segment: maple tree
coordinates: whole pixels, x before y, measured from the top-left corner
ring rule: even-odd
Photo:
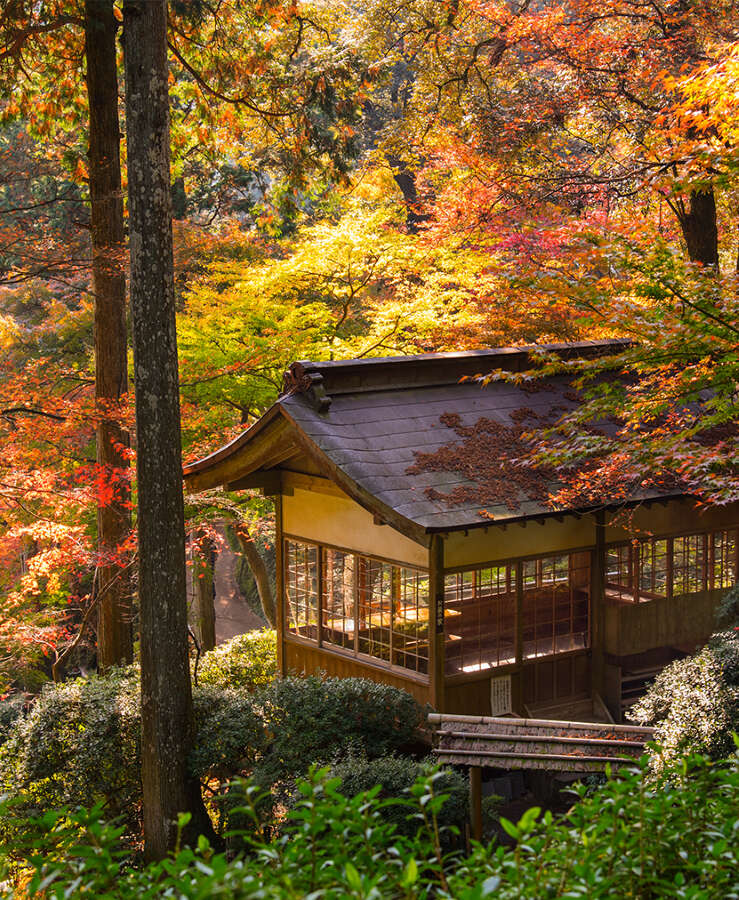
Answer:
[[[568,322],[573,334],[596,337],[628,336],[636,343],[594,365],[591,360],[569,363],[568,372],[580,372],[587,402],[552,431],[546,448],[532,432],[532,446],[546,465],[557,464],[568,486],[554,499],[560,503],[595,502],[653,482],[670,483],[717,503],[736,499],[735,303],[736,87],[735,14],[731,4],[625,3],[509,4],[483,0],[399,4],[378,0],[367,20],[388,35],[398,57],[415,61],[411,95],[397,133],[413,140],[430,196],[428,238],[443,241],[454,235],[489,252],[488,270],[498,276],[498,294],[481,301],[496,318],[507,302],[538,311],[541,320]],[[621,434],[597,434],[597,420],[617,416]],[[562,372],[562,363],[550,358],[539,372]]]

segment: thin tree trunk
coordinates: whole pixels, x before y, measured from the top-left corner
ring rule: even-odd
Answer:
[[[202,532],[197,537],[195,556],[193,570],[195,593],[197,600],[198,628],[202,650],[206,651],[214,649],[216,645],[215,618],[215,604],[214,567],[215,549],[213,540]]]
[[[713,188],[702,191],[691,191],[688,208],[680,210],[678,217],[686,243],[689,257],[691,261],[718,268],[719,261],[718,250],[718,237],[716,204]]]
[[[95,373],[95,393],[101,418],[96,435],[98,465],[104,473],[106,488],[113,486],[114,492],[112,499],[99,498],[97,514],[98,541],[101,558],[98,574],[99,584],[106,587],[99,599],[97,637],[99,666],[101,670],[133,661],[133,649],[130,602],[131,582],[127,569],[110,563],[110,558],[127,537],[131,529],[129,463],[124,451],[129,445],[128,433],[121,427],[118,414],[128,389],[123,206],[121,179],[117,68],[115,39],[117,28],[113,0],[85,0],[86,81],[89,107],[89,160],[93,265]]]
[[[244,523],[238,523],[235,527],[236,534],[255,581],[264,615],[270,626],[274,628],[276,624],[276,612],[274,595],[265,562],[247,528]]]
[[[171,215],[166,0],[123,0],[125,53],[131,291],[136,402],[139,564],[139,594],[141,630],[142,774],[145,857],[161,860],[175,844],[178,814],[189,811],[193,817],[184,837],[191,840],[201,830],[213,832],[202,802],[199,783],[187,773],[187,756],[193,737],[193,715],[188,647],[185,565],[185,544]]]

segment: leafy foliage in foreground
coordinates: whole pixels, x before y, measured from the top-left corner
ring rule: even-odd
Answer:
[[[438,822],[445,796],[438,789],[440,775],[425,776],[414,784],[407,800],[380,800],[379,787],[348,799],[325,771],[314,772],[300,785],[301,801],[290,811],[282,836],[274,843],[255,841],[249,854],[230,861],[202,841],[197,849],[184,849],[171,859],[140,869],[125,866],[120,855],[119,830],[101,822],[100,811],[47,813],[12,851],[17,856],[29,858],[34,869],[28,896],[56,900],[74,894],[127,900],[131,898],[177,897],[186,900],[216,896],[222,898],[415,898],[436,897],[462,900],[574,897],[687,898],[726,900],[739,897],[739,828],[735,814],[739,796],[739,770],[736,757],[720,764],[697,757],[682,762],[678,778],[657,784],[649,779],[644,769],[631,769],[580,800],[561,823],[530,809],[517,825],[504,823],[518,844],[513,848],[477,845],[468,858],[442,854]],[[419,828],[410,835],[399,834],[387,811],[403,803]]]
[[[379,786],[381,799],[389,799],[407,796],[416,782],[429,772],[429,761],[417,761],[408,757],[386,756],[370,760],[363,754],[351,753],[333,764],[328,772],[331,777],[340,779],[339,791],[346,797],[353,797]],[[443,846],[456,846],[465,829],[469,814],[469,787],[467,779],[458,770],[448,769],[441,772],[435,784],[435,792],[445,794],[447,798],[437,818],[444,834]],[[408,816],[408,809],[400,804],[386,808],[385,819],[395,825],[398,833],[411,837],[418,831],[418,822]]]

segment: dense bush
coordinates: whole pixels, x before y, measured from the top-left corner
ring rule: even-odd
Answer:
[[[634,721],[655,726],[655,739],[660,748],[653,758],[653,766],[658,769],[675,762],[682,756],[692,753],[704,753],[715,759],[726,755],[733,748],[732,733],[739,730],[739,632],[733,630],[714,635],[707,646],[695,655],[672,663],[660,673],[645,695],[631,710],[629,716]]]
[[[26,806],[39,810],[67,805],[90,807],[100,802],[106,818],[122,820],[128,833],[137,834],[140,828],[140,701],[138,672],[133,668],[114,671],[104,677],[92,677],[55,685],[47,685],[27,716],[16,721],[0,751],[0,791],[25,792]],[[264,747],[264,727],[247,694],[210,687],[194,688],[196,738],[190,759],[191,770],[198,776],[222,777],[225,781],[251,766]]]
[[[414,837],[399,834],[388,816],[388,802],[377,797],[378,788],[350,799],[340,792],[337,780],[316,772],[300,786],[301,800],[289,812],[282,838],[271,843],[257,841],[249,854],[231,860],[202,844],[196,851],[183,850],[170,860],[139,870],[124,866],[119,857],[119,834],[101,822],[99,813],[50,813],[5,854],[33,859],[34,872],[27,896],[55,900],[75,896],[107,897],[111,900],[144,900],[173,896],[183,900],[255,898],[374,898],[386,900],[435,897],[465,900],[562,897],[607,900],[620,897],[725,900],[739,899],[739,848],[735,815],[739,804],[739,768],[735,759],[720,765],[696,758],[682,764],[682,778],[657,784],[640,769],[628,770],[581,799],[560,823],[531,809],[517,825],[503,821],[517,845],[512,848],[479,845],[468,858],[444,855],[439,847],[437,821],[444,807],[432,777],[415,783],[407,807],[423,823]]]
[[[260,780],[266,784],[302,775],[310,762],[329,762],[340,751],[353,748],[373,758],[403,751],[418,741],[419,729],[424,725],[424,710],[411,695],[402,690],[366,679],[350,678],[301,678],[294,677],[274,682],[256,695],[256,702],[261,706],[265,725],[273,738],[260,765]]]
[[[19,692],[14,692],[5,697],[0,700],[0,744],[4,743],[10,735],[12,727],[18,719],[22,717],[25,711],[27,705],[25,696]]]
[[[28,803],[41,810],[68,804],[90,806],[100,801],[108,818],[121,817],[133,828],[137,827],[140,792],[140,728],[138,674],[130,669],[114,671],[104,678],[81,679],[61,684],[47,684],[27,715],[13,724],[7,740],[0,748],[0,791],[25,791]]]
[[[406,692],[356,679],[289,679],[255,692],[202,684],[193,691],[197,735],[189,759],[191,771],[201,779],[215,779],[223,786],[237,775],[251,773],[257,783],[271,791],[275,783],[303,776],[311,762],[329,759],[337,749],[353,746],[373,757],[397,751],[411,740],[422,719],[422,710]],[[137,834],[140,826],[140,724],[138,670],[131,668],[57,685],[48,684],[27,715],[14,721],[0,750],[0,792],[24,793],[26,807],[39,810],[67,805],[91,807],[100,802],[107,819],[120,818],[129,834]]]
[[[239,688],[252,689],[264,686],[274,680],[277,672],[277,652],[276,631],[268,629],[238,635],[211,651],[205,653],[198,668],[198,683],[204,685],[212,685],[224,688]]]
[[[341,779],[337,791],[348,797],[353,797],[376,786],[380,787],[379,798],[389,800],[408,800],[412,786],[422,777],[429,774],[433,767],[429,761],[417,761],[408,757],[386,756],[371,760],[364,755],[352,753],[331,766],[329,776]],[[441,771],[435,785],[436,792],[448,796],[439,815],[439,825],[444,831],[444,845],[450,847],[458,844],[457,836],[464,836],[466,824],[469,818],[469,785],[467,780],[458,770],[446,769]],[[412,837],[419,828],[420,821],[417,816],[409,815],[408,803],[403,802],[388,805],[385,812],[386,820],[394,824],[398,832]]]

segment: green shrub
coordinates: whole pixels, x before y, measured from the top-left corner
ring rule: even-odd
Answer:
[[[211,685],[223,688],[239,688],[252,689],[264,686],[273,681],[277,673],[277,652],[276,631],[265,629],[239,635],[203,655],[198,670],[198,683],[204,685]]]
[[[730,629],[739,626],[739,585],[737,585],[726,593],[718,605],[716,612],[716,623],[719,629]]]
[[[41,810],[68,804],[86,806],[102,803],[106,817],[124,819],[130,828],[137,829],[140,798],[140,726],[138,674],[132,669],[114,671],[104,678],[79,679],[61,684],[47,684],[25,718],[16,720],[5,743],[0,748],[0,789],[12,793],[24,791],[30,805]]]
[[[655,739],[659,750],[653,755],[653,766],[658,770],[691,753],[702,753],[716,759],[726,755],[733,747],[732,732],[739,731],[739,633],[732,631],[714,635],[707,646],[695,655],[672,663],[660,673],[643,698],[631,708],[629,716],[635,723],[655,725]]]
[[[98,676],[45,687],[26,717],[17,720],[11,728],[8,739],[0,748],[0,792],[25,793],[26,809],[44,810],[65,805],[91,807],[99,803],[107,819],[122,821],[128,834],[138,835],[140,828],[140,699],[138,671],[133,667]],[[206,686],[193,690],[196,736],[189,762],[193,775],[229,780],[239,773],[248,770],[264,748],[264,728],[247,692]]]
[[[196,741],[189,757],[189,767],[192,773],[198,777],[215,776],[227,782],[239,772],[250,771],[256,761],[264,751],[266,739],[262,721],[249,694],[242,690],[232,690],[206,685],[195,689],[193,698],[196,724]]]
[[[434,767],[430,760],[418,761],[406,757],[386,756],[371,760],[364,755],[350,753],[347,757],[333,764],[329,772],[330,776],[342,780],[337,791],[350,798],[379,786],[379,797],[388,800],[400,800],[404,802],[386,806],[385,818],[394,824],[398,832],[412,837],[419,828],[419,820],[407,806],[411,788],[417,781],[430,773]],[[450,847],[459,844],[455,832],[463,837],[469,816],[469,781],[456,770],[448,768],[442,770],[435,784],[435,792],[448,796],[439,816],[439,825],[444,829],[445,845]]]
[[[271,791],[274,785],[303,775],[312,761],[330,759],[338,749],[355,746],[372,758],[397,751],[411,740],[422,721],[422,710],[406,692],[357,679],[290,679],[269,685],[257,693],[205,684],[193,689],[196,734],[189,760],[191,772],[203,780],[217,778],[223,788],[233,777],[251,772],[256,782]],[[27,809],[52,809],[67,805],[89,807],[101,803],[105,818],[122,820],[128,834],[137,835],[140,829],[140,702],[138,670],[131,668],[56,685],[48,683],[26,716],[18,718],[9,728],[7,740],[0,747],[0,792],[25,793]]]
[[[26,699],[23,694],[15,692],[0,700],[0,744],[4,743],[10,735],[11,729],[15,722],[23,716],[26,708]]]
[[[736,900],[739,896],[739,845],[735,816],[739,803],[739,770],[736,757],[718,765],[696,757],[681,764],[681,778],[657,784],[640,767],[625,771],[579,801],[560,822],[533,808],[516,824],[501,820],[517,844],[513,848],[479,844],[468,858],[441,853],[435,827],[444,805],[436,788],[438,776],[425,777],[413,785],[408,803],[423,824],[412,838],[399,833],[388,817],[388,801],[378,797],[379,789],[350,798],[341,793],[337,780],[315,772],[300,785],[300,799],[290,811],[282,837],[271,843],[256,840],[249,854],[233,858],[213,853],[205,842],[195,850],[185,849],[164,862],[136,870],[120,858],[120,832],[102,823],[99,808],[91,813],[49,813],[3,852],[16,858],[31,858],[33,870],[28,892],[18,896],[49,900],[83,896],[130,900],[176,897],[182,900],[313,897],[328,900],[350,897],[384,900],[437,897],[441,900],[513,900],[563,897],[593,900],[672,898],[686,900]]]
[[[418,741],[419,730],[424,724],[424,710],[411,695],[400,689],[365,679],[345,678],[292,677],[276,681],[256,694],[255,701],[261,707],[265,727],[272,739],[259,766],[258,776],[261,783],[270,784],[303,775],[310,763],[325,763],[336,757],[337,752],[353,748],[366,754],[370,759],[401,752]]]

